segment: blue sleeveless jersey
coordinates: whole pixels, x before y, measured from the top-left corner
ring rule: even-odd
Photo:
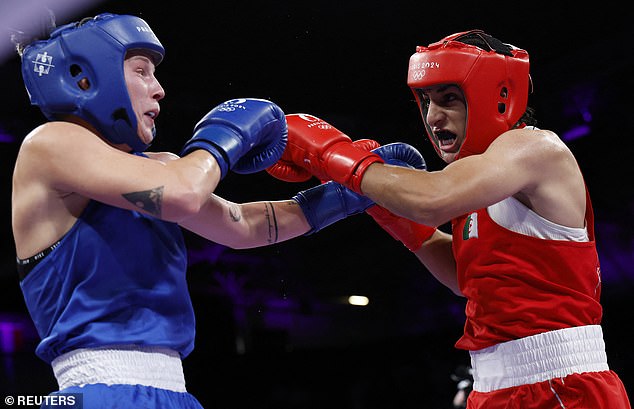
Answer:
[[[193,350],[195,333],[195,320],[186,281],[187,257],[182,232],[177,224],[163,221],[134,211],[130,211],[91,201],[78,220],[51,253],[38,263],[21,282],[26,305],[42,340],[35,351],[38,356],[49,363],[58,356],[74,349],[126,344],[167,347],[179,352],[183,358]]]

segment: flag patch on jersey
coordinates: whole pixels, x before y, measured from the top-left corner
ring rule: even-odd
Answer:
[[[463,240],[467,240],[471,238],[478,238],[478,217],[477,219],[478,214],[476,212],[472,212],[466,219],[463,231]]]

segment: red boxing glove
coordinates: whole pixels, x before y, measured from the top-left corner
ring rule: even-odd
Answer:
[[[285,152],[278,161],[268,168],[266,168],[267,173],[280,180],[288,182],[303,182],[309,180],[313,175],[307,170],[284,159],[286,154]]]
[[[280,180],[288,182],[303,182],[309,180],[313,175],[307,170],[291,162],[286,161],[283,158],[265,170],[274,177]],[[378,142],[370,139],[361,139],[351,142],[354,146],[366,151],[370,151],[381,146]],[[328,180],[321,180],[322,183]]]
[[[375,205],[365,211],[387,232],[395,239],[402,242],[409,250],[413,252],[421,248],[422,244],[432,236],[436,230],[436,228],[417,223],[413,221],[396,215],[382,207]]]
[[[361,193],[360,186],[364,171],[373,163],[384,163],[380,156],[365,149],[355,146],[350,138],[326,122],[314,116],[306,114],[292,114],[286,116],[288,127],[288,144],[280,160],[266,170],[273,176],[286,181],[303,181],[308,180],[310,174],[322,180],[333,180],[349,188],[357,193]]]

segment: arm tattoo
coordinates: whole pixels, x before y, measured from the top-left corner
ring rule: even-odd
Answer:
[[[160,217],[162,209],[161,208],[163,193],[163,185],[149,190],[122,194],[124,198],[146,212],[156,217]]]
[[[271,202],[267,202],[265,205],[265,216],[267,220],[268,224],[268,235],[269,235],[267,240],[270,244],[278,242],[278,226],[277,222],[274,208]]]
[[[229,207],[229,213],[230,217],[233,222],[238,222],[241,220],[241,216],[238,207],[239,206],[233,205]]]

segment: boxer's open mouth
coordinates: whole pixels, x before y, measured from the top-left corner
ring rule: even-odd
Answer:
[[[452,148],[455,143],[457,139],[457,135],[452,132],[444,130],[439,131],[433,133],[437,139],[439,143],[439,147],[444,150]]]

